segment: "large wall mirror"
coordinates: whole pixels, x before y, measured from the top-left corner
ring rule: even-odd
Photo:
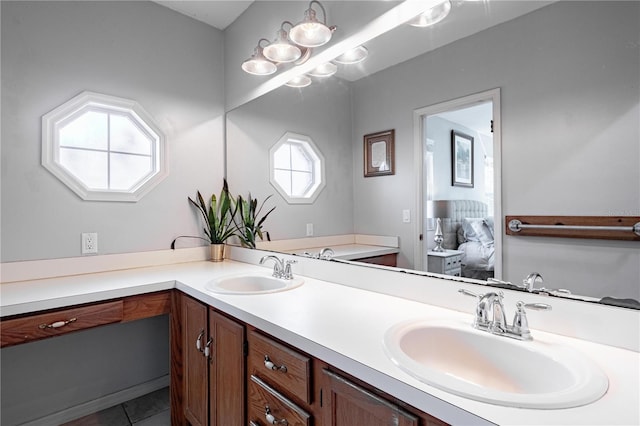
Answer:
[[[434,26],[422,29],[401,25],[366,44],[371,56],[352,70],[341,69],[332,78],[316,79],[306,88],[279,87],[227,112],[227,177],[232,191],[264,198],[274,193],[269,202],[277,208],[264,225],[273,241],[306,238],[311,223],[314,237],[346,234],[392,236],[398,240],[397,268],[425,271],[427,260],[418,252],[433,247],[433,213],[423,195],[427,190],[456,189],[446,198],[475,199],[471,191],[492,180],[494,193],[487,200],[495,222],[495,276],[519,284],[531,271],[543,274],[545,288],[571,290],[571,297],[595,302],[604,297],[640,299],[640,252],[638,242],[505,236],[504,215],[613,215],[640,216],[640,117],[639,4],[635,2],[584,1],[539,2],[515,1],[453,1],[449,16]],[[448,121],[459,122],[473,138],[475,157],[490,164],[493,178],[487,178],[476,169],[474,188],[453,187],[451,176],[436,167],[451,168],[451,157],[440,159],[433,148],[432,174],[424,156],[416,154],[416,146],[451,144],[451,129],[434,132],[445,136],[429,136],[428,114],[422,123],[415,118],[430,107],[498,89],[499,110],[490,109],[496,134],[450,115],[437,116],[432,131]],[[311,137],[325,160],[326,185],[311,204],[288,204],[269,183],[269,149],[289,131]],[[364,177],[363,136],[394,128],[395,174]],[[270,32],[255,24],[255,40]],[[256,2],[246,13],[254,7],[266,8],[270,2]],[[335,10],[333,2],[326,3],[329,18]],[[348,28],[348,21],[342,16],[341,28]]]

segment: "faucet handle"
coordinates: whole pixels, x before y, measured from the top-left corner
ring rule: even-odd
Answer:
[[[286,260],[285,263],[283,274],[282,278],[287,279],[293,279],[293,277],[291,265],[297,263],[297,260]]]
[[[531,303],[527,304],[522,301],[518,301],[516,304],[517,309],[513,320],[512,333],[514,334],[523,340],[532,340],[525,309],[542,310],[550,310],[552,309],[551,305],[540,303]]]

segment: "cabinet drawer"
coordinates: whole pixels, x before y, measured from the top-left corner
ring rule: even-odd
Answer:
[[[249,345],[248,365],[250,375],[254,375],[264,380],[281,392],[299,399],[304,403],[311,403],[311,385],[309,379],[311,372],[311,362],[310,358],[290,349],[275,341],[252,330],[248,337]]]
[[[1,332],[1,347],[24,343],[50,337],[57,336],[71,332],[122,321],[123,317],[123,300],[111,302],[45,313],[2,321]]]
[[[445,258],[445,269],[458,268],[461,264],[461,259],[462,259],[461,255],[456,255]]]
[[[284,424],[290,426],[309,426],[311,423],[311,415],[269,386],[259,378],[252,375],[250,378],[249,388],[248,413],[250,423],[258,425],[263,424]]]

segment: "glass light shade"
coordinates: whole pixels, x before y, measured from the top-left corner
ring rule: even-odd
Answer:
[[[304,75],[301,75],[294,78],[285,84],[287,86],[297,88],[301,88],[309,86],[311,84],[311,80],[308,76]]]
[[[331,29],[317,20],[315,11],[311,8],[310,8],[305,11],[305,16],[303,21],[294,26],[289,32],[289,38],[298,45],[306,47],[316,47],[324,45],[331,39],[332,33]]]
[[[262,53],[262,48],[257,48],[252,57],[244,61],[242,65],[242,69],[246,72],[255,75],[268,75],[272,74],[276,72],[277,68],[275,64],[266,59]]]
[[[287,39],[287,34],[285,30],[280,29],[276,38],[274,41],[263,49],[264,56],[271,61],[284,63],[293,62],[300,58],[302,54],[301,50],[296,46],[290,43]]]
[[[362,46],[359,46],[346,52],[334,59],[334,61],[340,64],[348,65],[351,64],[355,64],[363,61],[368,55],[368,51],[366,47]]]
[[[314,77],[328,77],[334,75],[337,71],[337,66],[330,62],[328,62],[318,66],[308,73],[310,75]]]
[[[409,21],[409,25],[416,27],[427,27],[435,24],[443,20],[449,13],[451,9],[451,2],[447,0],[422,13],[415,18]]]

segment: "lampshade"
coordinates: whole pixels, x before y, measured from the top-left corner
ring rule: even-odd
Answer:
[[[311,79],[307,76],[303,74],[294,78],[286,83],[284,84],[287,86],[297,88],[301,88],[309,86],[311,83]]]
[[[276,65],[265,58],[263,54],[263,48],[259,45],[263,41],[269,42],[265,39],[260,39],[256,47],[252,56],[248,59],[243,62],[242,68],[245,72],[256,75],[269,75],[275,73],[277,69]]]
[[[285,24],[293,25],[289,22],[285,21],[277,32],[276,38],[274,41],[264,48],[263,53],[265,57],[271,61],[284,63],[293,62],[300,58],[302,54],[301,49],[289,41],[287,32],[283,29]]]
[[[368,51],[366,47],[362,46],[357,47],[352,49],[346,52],[334,59],[334,61],[340,64],[345,64],[345,65],[358,63],[364,60],[368,55]]]
[[[337,71],[337,66],[331,62],[327,62],[318,66],[308,73],[310,75],[314,77],[328,77],[334,75]]]
[[[292,28],[289,33],[289,38],[295,43],[301,46],[308,47],[317,47],[326,44],[331,38],[333,29],[328,27],[326,24],[326,13],[323,6],[318,1],[312,0],[309,4],[309,8],[305,11],[303,20]],[[321,9],[323,13],[325,22],[320,22],[316,17],[316,13],[312,6],[313,3],[317,4]]]
[[[427,27],[435,24],[443,20],[449,13],[451,9],[451,3],[449,0],[445,0],[445,1],[435,6],[429,10],[419,15],[410,21],[409,20],[409,25],[417,27]]]

